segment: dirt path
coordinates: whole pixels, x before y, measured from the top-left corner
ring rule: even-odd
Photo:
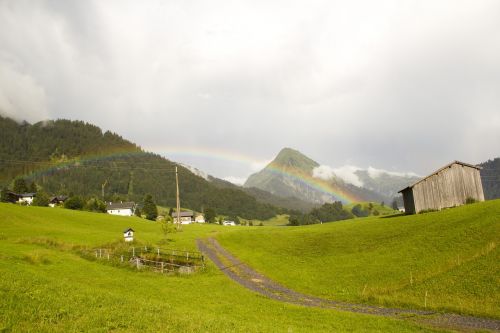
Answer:
[[[489,330],[500,332],[500,320],[474,317],[451,314],[443,314],[430,311],[406,309],[386,308],[376,306],[335,301],[324,299],[317,297],[300,293],[287,288],[273,281],[259,273],[233,256],[226,250],[213,238],[197,240],[197,244],[200,251],[213,261],[216,266],[230,278],[247,288],[272,299],[304,306],[326,308],[344,311],[408,319],[438,327],[454,329],[462,331]]]

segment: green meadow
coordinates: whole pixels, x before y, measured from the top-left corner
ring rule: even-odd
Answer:
[[[408,321],[290,305],[265,298],[236,284],[209,263],[205,271],[191,275],[164,275],[109,265],[99,261],[84,259],[75,248],[94,247],[121,241],[123,230],[129,227],[135,229],[137,239],[141,242],[179,249],[194,250],[196,237],[225,236],[234,249],[234,243],[229,241],[247,234],[251,238],[263,231],[275,232],[273,227],[224,227],[216,225],[187,225],[179,232],[171,235],[167,242],[158,224],[134,217],[120,217],[101,214],[48,208],[24,207],[0,203],[0,332],[110,332],[326,332],[436,332]],[[252,250],[259,254],[264,248],[258,250],[252,245]]]
[[[294,290],[330,299],[381,305],[435,310],[500,318],[500,258],[497,246],[500,241],[500,199],[449,209],[443,211],[410,216],[372,217],[310,226],[279,228],[264,227],[251,230],[218,235],[219,242],[237,257],[265,275]]]

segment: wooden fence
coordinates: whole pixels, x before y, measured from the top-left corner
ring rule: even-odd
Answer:
[[[204,257],[200,252],[192,251],[183,251],[171,249],[164,249],[157,247],[151,247],[145,246],[143,247],[131,247],[125,251],[114,250],[105,248],[96,248],[85,254],[89,256],[94,256],[98,260],[105,260],[118,264],[132,266],[138,269],[147,269],[161,273],[177,272],[186,274],[193,273],[205,267],[205,261]]]

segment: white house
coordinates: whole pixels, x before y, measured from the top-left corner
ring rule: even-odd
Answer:
[[[234,226],[236,225],[234,221],[223,221],[223,225],[226,226]]]
[[[18,199],[18,203],[23,204],[31,205],[36,194],[34,193],[22,193],[17,195]]]
[[[179,215],[180,215],[180,223],[183,224],[191,224],[194,220],[194,213],[191,211],[181,211]],[[173,221],[174,223],[178,223],[177,216],[177,212],[175,211],[172,212]]]
[[[133,202],[125,202],[115,203],[109,202],[107,205],[106,210],[108,214],[118,215],[123,216],[131,216],[134,214],[135,208],[135,203]]]
[[[123,232],[124,236],[124,238],[125,242],[129,242],[133,241],[134,230],[131,228],[129,228]]]
[[[204,215],[202,214],[197,214],[195,218],[195,222],[198,223],[205,223]]]

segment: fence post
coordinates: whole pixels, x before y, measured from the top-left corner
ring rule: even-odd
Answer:
[[[147,246],[144,247],[145,252],[147,252]]]
[[[98,258],[98,251],[96,249],[95,254],[96,258]]]
[[[99,257],[102,258],[102,249],[99,249]]]
[[[107,255],[107,259],[110,260],[110,256],[108,251]]]
[[[139,258],[136,258],[136,268],[139,269]]]
[[[157,255],[160,256],[160,250],[161,249],[157,248]]]
[[[133,252],[133,257],[135,257],[135,247],[132,248]]]
[[[121,260],[122,264],[124,260],[123,258],[123,255],[121,255]]]
[[[164,264],[165,263],[161,262],[161,273],[165,272],[164,271]]]

